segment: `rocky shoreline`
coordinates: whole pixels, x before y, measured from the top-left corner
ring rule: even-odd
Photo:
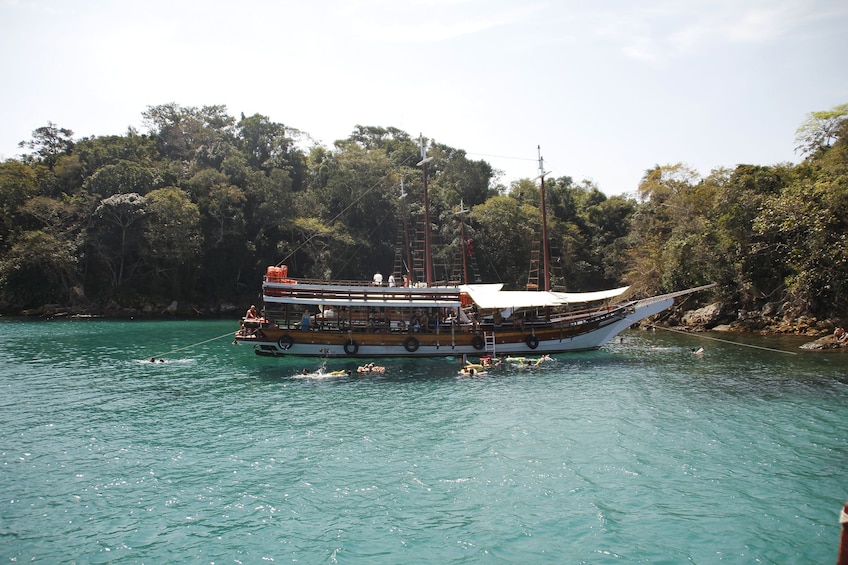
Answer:
[[[818,350],[844,348],[848,349],[848,339],[838,339],[834,334],[836,329],[845,325],[845,321],[836,319],[820,319],[811,315],[799,306],[788,303],[766,303],[760,311],[751,311],[728,307],[722,303],[716,302],[697,309],[687,310],[680,308],[673,310],[663,319],[652,322],[652,324],[684,329],[691,332],[706,331],[737,333],[754,333],[762,335],[787,335],[817,338],[801,346],[802,349]]]
[[[0,316],[35,319],[74,318],[133,319],[153,320],[158,319],[198,319],[237,318],[241,316],[248,305],[242,307],[229,303],[224,303],[213,305],[204,305],[174,301],[168,304],[155,304],[138,307],[129,307],[120,305],[114,302],[103,305],[67,306],[56,304],[46,304],[36,308],[18,309],[0,302]]]
[[[848,339],[839,340],[833,335],[836,328],[845,326],[847,321],[834,319],[820,319],[810,315],[798,306],[787,303],[768,303],[757,311],[742,310],[717,302],[695,309],[679,307],[661,314],[656,319],[643,321],[640,327],[661,326],[692,332],[711,331],[733,333],[754,333],[762,335],[789,335],[816,338],[800,347],[804,349],[818,350],[844,348],[848,350]],[[31,309],[15,309],[6,304],[0,303],[0,316],[36,319],[76,318],[131,319],[155,320],[160,319],[215,319],[230,318],[236,321],[247,306],[238,306],[232,303],[210,304],[205,305],[173,301],[168,304],[146,305],[142,307],[126,307],[113,302],[100,307],[78,307],[50,304]]]

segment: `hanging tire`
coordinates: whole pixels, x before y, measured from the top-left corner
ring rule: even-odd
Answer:
[[[279,348],[283,350],[287,350],[294,344],[294,340],[288,335],[282,335],[278,340],[277,344]]]
[[[404,342],[404,346],[407,351],[411,353],[417,351],[419,347],[419,341],[415,337],[409,336]]]
[[[538,346],[539,342],[538,338],[534,335],[529,335],[525,340],[526,345],[531,349],[535,350]]]
[[[344,349],[345,353],[349,355],[353,355],[357,354],[359,347],[358,343],[353,340],[348,340],[344,345]]]
[[[484,348],[485,344],[484,339],[479,335],[475,335],[473,339],[472,340],[472,346],[477,350],[481,350]]]

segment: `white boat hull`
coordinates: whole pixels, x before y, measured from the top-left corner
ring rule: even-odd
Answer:
[[[236,335],[236,344],[253,346],[258,355],[271,356],[380,358],[391,357],[429,357],[531,354],[550,354],[594,350],[601,347],[627,328],[670,307],[674,301],[673,297],[661,297],[636,302],[619,314],[593,323],[594,328],[583,331],[573,326],[567,329],[553,328],[520,331],[510,330],[502,332],[494,329],[473,338],[469,335],[451,332],[420,334],[363,334],[325,331],[310,331],[264,330],[258,339]]]

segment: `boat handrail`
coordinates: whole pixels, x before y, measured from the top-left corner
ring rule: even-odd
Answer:
[[[295,284],[301,285],[305,284],[309,285],[332,286],[359,287],[371,287],[396,290],[399,290],[411,288],[415,289],[438,288],[448,288],[455,289],[463,284],[458,281],[436,281],[429,287],[419,284],[408,287],[398,286],[391,287],[385,282],[380,285],[374,285],[372,281],[345,279],[341,279],[329,280],[313,278],[303,278],[291,279],[287,282],[282,283],[278,280],[269,279],[266,275],[263,279],[263,283],[280,284],[284,284],[288,285]]]

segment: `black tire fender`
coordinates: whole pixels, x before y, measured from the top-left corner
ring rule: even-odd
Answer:
[[[283,350],[288,350],[294,343],[293,338],[287,334],[280,337],[277,342],[278,347]]]
[[[531,335],[527,336],[525,340],[526,345],[531,349],[535,350],[538,346],[539,345],[539,341],[537,337],[536,336],[531,334]]]
[[[475,335],[473,339],[472,340],[472,346],[477,350],[481,350],[484,348],[485,344],[484,339],[479,335]]]
[[[358,343],[354,340],[350,339],[344,345],[344,349],[345,353],[349,355],[353,355],[357,354],[359,347]]]
[[[411,353],[417,351],[419,347],[419,342],[414,336],[409,336],[404,342],[404,346],[407,351]]]

